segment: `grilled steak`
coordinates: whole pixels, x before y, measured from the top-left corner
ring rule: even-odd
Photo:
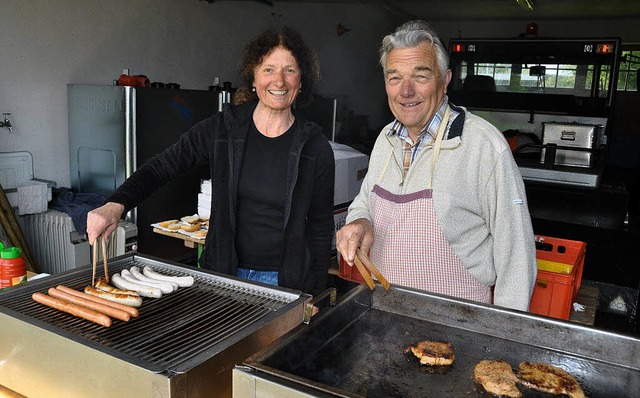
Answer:
[[[448,342],[432,341],[424,340],[426,341],[421,341],[409,347],[409,350],[419,359],[421,364],[435,366],[449,366],[453,364],[455,356],[452,344]]]
[[[482,360],[474,367],[474,383],[479,394],[484,397],[493,398],[519,398],[523,395],[516,386],[518,380],[510,364],[504,361],[494,360]]]
[[[544,396],[548,397],[557,396],[566,396],[570,398],[584,398],[585,395],[581,387],[575,379],[568,373],[562,369],[545,363],[539,363],[523,362],[519,364],[517,376],[519,380],[516,386],[523,392],[523,396]]]

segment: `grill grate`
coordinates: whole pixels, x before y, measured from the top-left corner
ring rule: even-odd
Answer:
[[[202,359],[223,350],[248,334],[248,328],[265,324],[277,317],[279,311],[300,298],[300,294],[296,294],[260,286],[235,279],[203,272],[193,268],[169,264],[137,255],[120,258],[109,263],[110,272],[114,273],[133,266],[143,267],[149,265],[166,275],[191,275],[196,279],[194,286],[180,289],[159,299],[144,298],[139,317],[126,322],[114,320],[112,326],[107,328],[39,304],[31,299],[32,292],[46,292],[49,288],[62,284],[81,291],[91,278],[91,266],[84,267],[36,281],[6,294],[0,294],[0,311],[14,311],[16,317],[133,363],[155,372],[182,371]]]

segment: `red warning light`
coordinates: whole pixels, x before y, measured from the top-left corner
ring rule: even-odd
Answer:
[[[464,50],[464,46],[461,44],[454,44],[453,48],[453,52],[463,52]]]
[[[614,52],[614,47],[616,47],[612,44],[605,43],[601,44],[598,44],[596,47],[596,53],[603,54],[609,54]]]

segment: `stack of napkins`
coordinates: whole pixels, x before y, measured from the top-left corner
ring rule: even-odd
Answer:
[[[211,184],[211,180],[203,180],[201,183],[201,190],[198,196],[198,214],[199,216],[208,218],[210,216],[211,196],[212,189]]]

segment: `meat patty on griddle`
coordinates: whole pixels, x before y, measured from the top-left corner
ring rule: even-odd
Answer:
[[[518,388],[526,395],[527,389],[545,393],[566,396],[570,398],[584,398],[585,395],[579,383],[568,373],[562,369],[549,364],[543,363],[522,362],[519,366],[517,376],[519,380],[517,384]]]
[[[409,347],[412,353],[419,359],[421,364],[435,366],[448,366],[453,364],[455,356],[452,344],[448,342],[423,340]]]
[[[476,389],[482,396],[492,398],[519,398],[523,395],[516,386],[518,380],[511,366],[508,362],[497,360],[482,360],[474,367],[474,382]]]

